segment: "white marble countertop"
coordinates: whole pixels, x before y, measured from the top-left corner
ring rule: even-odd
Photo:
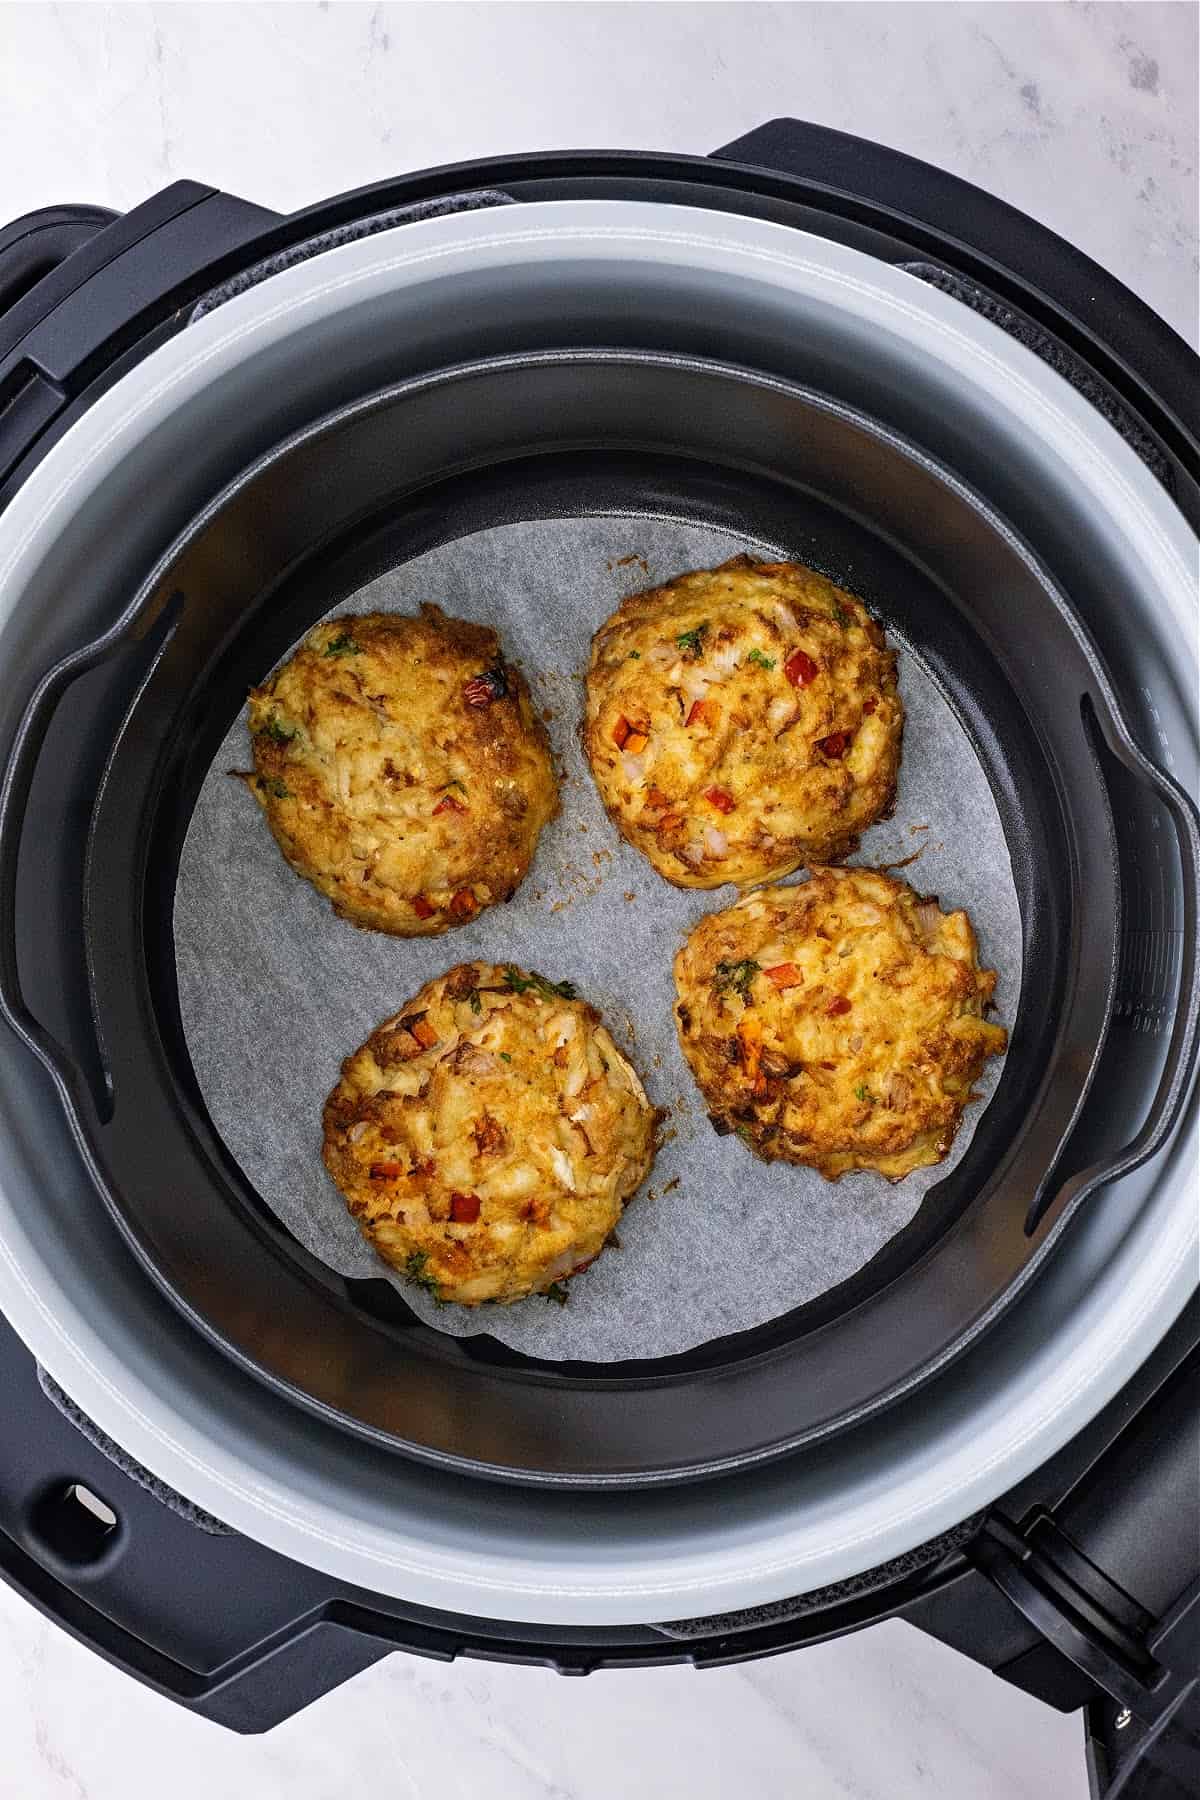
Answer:
[[[774,116],[793,113],[877,139],[956,171],[1042,219],[1120,276],[1193,342],[1197,336],[1196,10],[1185,4],[733,5],[307,5],[0,5],[0,223],[40,205],[81,199],[125,209],[174,177],[191,176],[283,210],[404,170],[499,151],[588,146],[705,151]],[[446,1667],[395,1655],[262,1740],[239,1739],[184,1714],[118,1675],[0,1585],[0,1800],[226,1800],[382,1800],[405,1795],[498,1800],[785,1799],[944,1797],[948,1800],[1084,1800],[1081,1721],[1055,1714],[899,1622],[786,1658],[699,1675],[685,1668],[565,1680],[544,1672],[470,1663]]]

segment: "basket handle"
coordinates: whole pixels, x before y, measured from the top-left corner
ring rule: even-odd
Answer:
[[[124,615],[101,635],[59,659],[39,682],[27,702],[13,738],[7,765],[0,773],[0,1016],[43,1064],[54,1081],[70,1118],[77,1125],[88,1110],[105,1120],[110,1110],[106,1074],[99,1094],[88,1080],[78,1058],[36,1017],[27,1002],[22,986],[18,948],[18,869],[34,779],[52,721],[65,694],[77,679],[135,645],[139,650],[135,675],[139,686],[164,650],[181,616],[184,598],[178,592],[150,610],[143,606]],[[94,1039],[89,1046],[103,1070],[103,1057]]]
[[[1025,1222],[1025,1235],[1032,1235],[1052,1210],[1063,1218],[1100,1187],[1134,1171],[1164,1146],[1181,1116],[1192,1085],[1200,1042],[1200,958],[1197,917],[1200,892],[1200,819],[1196,806],[1180,784],[1139,749],[1110,694],[1105,703],[1087,708],[1111,754],[1160,801],[1172,823],[1182,866],[1181,937],[1182,963],[1170,1037],[1157,1085],[1140,1128],[1129,1142],[1056,1185],[1052,1167],[1030,1203]]]

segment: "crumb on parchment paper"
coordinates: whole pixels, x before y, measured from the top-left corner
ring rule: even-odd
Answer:
[[[553,901],[550,907],[550,912],[558,912],[572,905],[578,900],[590,898],[599,893],[607,877],[604,860],[611,853],[597,852],[592,855],[592,867],[588,868],[572,861],[564,861],[556,872],[560,897]]]
[[[929,846],[928,840],[915,851],[902,859],[885,861],[874,866],[886,872],[904,868],[918,861]]]

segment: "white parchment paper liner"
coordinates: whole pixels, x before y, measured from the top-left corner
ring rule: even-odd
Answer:
[[[617,834],[603,812],[577,742],[590,635],[625,594],[745,550],[787,554],[679,520],[588,516],[497,527],[439,547],[371,582],[333,612],[413,611],[422,599],[499,628],[506,653],[523,666],[564,774],[562,815],[544,831],[533,870],[513,900],[440,939],[403,941],[353,929],[285,865],[251,796],[226,771],[252,766],[244,715],[227,733],[201,789],[181,858],[173,916],[180,1001],[188,1048],[213,1123],[260,1195],[302,1244],[342,1275],[393,1277],[360,1236],[320,1161],[321,1111],[344,1057],[430,978],[462,959],[510,961],[577,984],[631,1055],[653,1100],[668,1111],[665,1141],[648,1182],[622,1218],[620,1244],[572,1284],[566,1308],[535,1298],[510,1308],[441,1306],[399,1281],[408,1303],[438,1329],[458,1335],[485,1332],[535,1357],[597,1361],[669,1355],[766,1322],[855,1274],[916,1212],[924,1193],[959,1161],[999,1077],[1000,1059],[990,1062],[947,1162],[893,1186],[873,1175],[848,1175],[834,1186],[812,1171],[759,1163],[735,1138],[717,1138],[680,1054],[672,1022],[672,960],[682,934],[700,914],[732,903],[735,889],[687,894],[668,885]],[[894,634],[907,719],[896,815],[867,833],[856,861],[882,864],[921,854],[902,874],[919,890],[971,913],[984,965],[998,968],[997,1018],[1011,1023],[1020,986],[1021,940],[1017,899],[999,814],[970,740],[936,685]]]

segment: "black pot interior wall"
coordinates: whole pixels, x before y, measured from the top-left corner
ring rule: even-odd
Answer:
[[[92,833],[88,885],[90,971],[115,1104],[102,1146],[112,1203],[148,1265],[178,1303],[232,1354],[303,1402],[413,1452],[524,1479],[657,1480],[779,1451],[859,1417],[938,1365],[1013,1292],[1032,1256],[1021,1226],[1031,1194],[1070,1125],[1105,1021],[1116,901],[1107,816],[1094,757],[1080,757],[1081,722],[1034,713],[1014,663],[997,652],[1015,608],[1030,646],[1069,665],[1074,639],[1040,585],[980,513],[897,445],[826,404],[742,382],[726,389],[715,412],[707,373],[575,362],[489,377],[519,457],[462,467],[461,408],[444,406],[436,430],[427,396],[386,398],[270,459],[194,532],[156,595],[181,594],[180,621],[141,688],[117,741]],[[768,1326],[661,1363],[557,1367],[519,1357],[488,1338],[451,1339],[418,1323],[386,1283],[342,1281],[305,1254],[265,1211],[211,1127],[187,1060],[175,996],[170,924],[175,866],[200,779],[247,690],[313,619],[371,575],[446,539],[509,519],[631,509],[674,513],[779,544],[821,542],[830,575],[852,564],[858,589],[937,679],[974,739],[1004,821],[1023,915],[1025,971],[1012,1057],[964,1162],[928,1196],[915,1221],[851,1282]],[[395,483],[420,441],[428,478]],[[822,471],[820,494],[789,474],[797,466]],[[529,420],[570,420],[554,443]],[[986,582],[955,583],[963,568],[990,570]],[[719,415],[722,455],[710,440]]]

